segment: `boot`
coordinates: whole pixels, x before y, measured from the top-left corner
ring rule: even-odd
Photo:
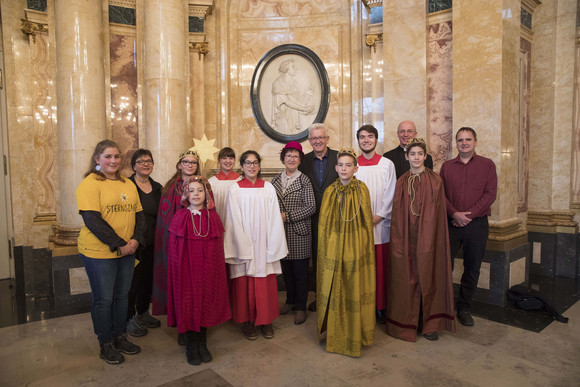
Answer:
[[[199,355],[199,338],[197,332],[191,331],[187,331],[184,336],[185,336],[186,348],[186,354],[187,362],[191,365],[201,365],[201,359]]]
[[[200,330],[199,334],[198,334],[200,338],[199,350],[199,354],[202,362],[209,362],[212,360],[212,356],[207,347],[207,328],[205,327],[201,327]]]

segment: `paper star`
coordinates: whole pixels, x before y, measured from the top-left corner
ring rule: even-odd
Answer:
[[[202,163],[204,163],[210,159],[214,160],[214,154],[220,150],[213,145],[216,139],[208,140],[205,134],[204,134],[201,140],[193,138],[195,144],[193,148],[199,155]]]

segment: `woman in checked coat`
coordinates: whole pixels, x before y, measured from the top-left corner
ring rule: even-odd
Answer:
[[[316,209],[314,193],[309,178],[297,169],[304,157],[301,144],[295,141],[291,141],[281,151],[280,158],[285,167],[285,171],[273,178],[272,182],[277,194],[284,226],[289,254],[281,262],[287,294],[286,304],[280,309],[280,314],[287,314],[290,310],[295,310],[295,324],[302,324],[306,319],[306,305],[308,293],[308,268],[312,242],[311,227],[311,218]]]

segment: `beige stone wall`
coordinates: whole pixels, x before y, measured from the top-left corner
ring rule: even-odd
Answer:
[[[263,134],[253,117],[250,99],[251,78],[256,65],[265,53],[280,44],[297,43],[312,49],[323,61],[330,80],[331,100],[326,122],[331,128],[330,147],[356,146],[354,133],[360,125],[370,123],[380,128],[381,152],[396,146],[395,126],[403,119],[415,120],[419,134],[435,149],[437,166],[456,153],[453,136],[460,126],[473,126],[479,134],[478,152],[496,162],[500,180],[497,203],[493,206],[493,221],[506,222],[516,219],[518,198],[519,104],[520,0],[491,0],[483,7],[476,2],[458,1],[448,17],[429,23],[424,1],[383,2],[383,25],[368,26],[368,12],[359,0],[278,1],[274,0],[215,0],[212,13],[205,19],[205,34],[210,51],[202,58],[187,46],[188,37],[183,35],[183,64],[180,68],[180,85],[188,90],[167,91],[166,102],[179,93],[180,106],[174,107],[185,117],[170,129],[176,146],[185,149],[204,134],[219,148],[228,145],[240,153],[251,148],[263,155],[265,169],[281,167],[278,157],[282,145]],[[75,190],[78,175],[63,185],[60,173],[56,112],[55,1],[49,0],[45,16],[49,29],[34,40],[20,31],[26,0],[1,1],[6,90],[12,212],[16,245],[47,247],[51,224],[62,208],[61,189]],[[578,201],[578,150],[573,151],[574,133],[574,72],[578,65],[576,41],[576,1],[545,1],[535,9],[531,45],[531,71],[528,208],[549,211],[570,210],[572,201]],[[154,133],[149,116],[155,95],[145,96],[147,75],[143,66],[150,59],[144,42],[147,28],[143,10],[156,1],[137,0],[137,28],[125,28],[108,26],[107,1],[102,1],[104,73],[92,81],[105,87],[105,133],[119,140],[127,150],[152,144]],[[112,112],[119,112],[123,94],[111,89],[111,83],[124,87],[133,105],[128,110],[136,120],[128,124],[112,122]],[[173,168],[177,151],[165,152],[161,146],[155,178],[164,183]],[[371,49],[364,44],[364,34],[383,32],[383,40]],[[83,170],[89,161],[81,157],[68,160]],[[217,166],[212,160],[206,164],[206,171]],[[311,149],[307,141],[303,143],[306,152]],[[136,71],[130,60],[137,58]],[[431,94],[430,89],[444,94]]]

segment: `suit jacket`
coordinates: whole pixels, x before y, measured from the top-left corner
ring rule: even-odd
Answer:
[[[394,163],[396,172],[396,176],[397,180],[407,171],[410,169],[410,165],[405,156],[405,151],[401,146],[397,146],[397,147],[383,154],[383,156],[389,159]],[[428,154],[424,164],[429,169],[433,170],[433,161],[432,156]]]
[[[328,148],[328,160],[323,179],[322,186],[319,185],[314,168],[314,152],[310,152],[305,155],[303,162],[299,165],[299,170],[307,176],[308,176],[312,184],[316,203],[316,209],[315,218],[317,220],[324,193],[327,187],[331,185],[338,177],[335,167],[337,163],[337,157],[338,151]]]
[[[283,191],[281,173],[273,178],[271,182],[276,191],[281,212],[286,212],[286,221],[284,224],[286,239],[289,253],[286,259],[307,259],[311,257],[312,245],[311,218],[316,209],[315,199],[310,180],[305,174],[300,174],[289,186],[284,193]]]

